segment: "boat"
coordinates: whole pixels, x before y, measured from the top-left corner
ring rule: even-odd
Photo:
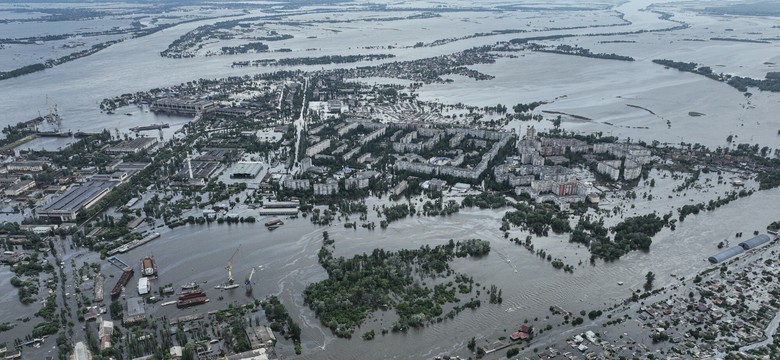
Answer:
[[[215,289],[228,290],[237,288],[240,285],[236,284],[226,284],[222,285],[217,285],[214,287]]]
[[[265,226],[270,228],[270,227],[274,226],[278,227],[284,224],[282,220],[280,219],[274,219],[276,220],[269,221],[265,223]]]
[[[142,276],[152,276],[157,275],[157,269],[156,264],[153,257],[151,256],[147,256],[141,259],[141,268]]]
[[[625,283],[621,281],[620,280],[617,284],[621,286]]]
[[[181,288],[184,290],[188,290],[200,288],[197,282],[190,282],[190,283],[182,285]]]
[[[181,300],[185,300],[198,297],[205,296],[205,294],[202,290],[198,290],[198,291],[186,293],[179,294],[178,299]]]
[[[180,300],[176,302],[177,309],[178,308],[185,308],[205,303],[209,301],[209,300],[205,295],[198,297],[184,300]]]

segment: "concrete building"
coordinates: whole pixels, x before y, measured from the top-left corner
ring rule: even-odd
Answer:
[[[16,162],[7,163],[6,167],[9,172],[40,172],[51,165],[48,161],[16,161]]]
[[[606,175],[613,180],[618,180],[620,176],[620,172],[621,162],[620,160],[612,160],[608,161],[602,161],[597,164],[597,171],[602,174]]]
[[[84,342],[77,342],[74,347],[73,353],[70,358],[72,360],[92,360],[92,355],[87,346]]]
[[[27,191],[35,188],[36,184],[35,180],[23,180],[19,182],[14,184],[13,184],[5,190],[5,195],[15,197],[20,195]]]
[[[430,180],[426,181],[422,184],[422,188],[426,190],[438,191],[442,191],[446,187],[447,183],[446,181],[439,179],[434,178]]]
[[[174,114],[188,115],[192,115],[208,113],[217,110],[217,105],[215,102],[207,100],[181,99],[175,98],[164,98],[153,101],[149,108],[153,112],[158,112]]]
[[[360,144],[363,145],[376,139],[384,135],[386,131],[386,126],[382,125],[383,126],[373,131],[359,140]]]
[[[261,172],[263,168],[262,163],[258,162],[239,162],[232,170],[230,176],[232,178],[239,178],[254,179]]]
[[[338,128],[337,132],[339,136],[343,136],[347,134],[351,131],[355,129],[359,126],[358,123],[349,123],[345,125],[339,128]]]
[[[107,147],[104,151],[108,154],[122,155],[125,154],[136,154],[142,151],[150,149],[154,147],[158,142],[156,138],[148,137],[141,137],[130,140],[126,140],[116,145]]]
[[[295,179],[289,178],[291,179],[285,179],[282,184],[284,188],[294,190],[311,190],[311,184],[310,180],[306,179]]]
[[[628,181],[636,179],[641,176],[642,170],[641,164],[633,160],[627,158],[624,162],[624,167],[623,178]]]
[[[331,140],[329,139],[325,139],[314,145],[310,146],[307,148],[305,153],[307,157],[311,157],[317,154],[318,154],[328,148],[331,144]]]
[[[58,197],[54,198],[51,202],[40,207],[35,212],[37,218],[47,218],[59,221],[72,221],[76,219],[78,214],[85,209],[88,209],[96,204],[115,187],[119,183],[111,181],[91,181],[82,185],[72,187]]]
[[[393,190],[393,195],[397,197],[398,196],[404,192],[408,187],[408,183],[406,180],[402,180]]]
[[[99,343],[99,347],[101,351],[111,347],[112,346],[111,342],[111,338],[113,334],[114,329],[114,325],[113,321],[99,319],[99,330],[98,335]]]
[[[314,195],[323,196],[333,195],[338,194],[339,190],[339,186],[338,181],[332,178],[328,178],[324,183],[318,183],[313,185]]]
[[[272,348],[276,340],[275,336],[270,328],[266,326],[262,326],[250,327],[249,326],[244,329],[247,335],[252,349],[267,348]]]

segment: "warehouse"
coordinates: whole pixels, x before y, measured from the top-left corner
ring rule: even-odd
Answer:
[[[87,209],[94,205],[114,188],[119,183],[112,181],[91,181],[80,186],[76,186],[69,189],[64,193],[49,203],[36,210],[36,216],[39,218],[49,218],[53,220],[66,221],[73,221],[83,209]]]
[[[749,250],[757,247],[769,242],[770,241],[770,237],[766,234],[762,234],[754,237],[750,239],[738,244],[740,246],[745,250]]]
[[[711,263],[715,264],[726,260],[732,257],[740,254],[744,252],[743,248],[739,246],[736,246],[729,248],[709,257],[708,259]]]
[[[257,162],[239,162],[233,169],[230,175],[231,178],[243,178],[252,179],[256,177],[262,171],[263,167],[261,163]]]

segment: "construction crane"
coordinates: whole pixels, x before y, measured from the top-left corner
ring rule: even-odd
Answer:
[[[245,284],[247,296],[248,294],[249,296],[252,292],[253,291],[252,286],[252,281],[251,283],[252,278],[255,273],[256,269],[253,267],[250,273],[245,280]]]
[[[59,132],[61,120],[58,110],[58,105],[46,94],[46,102],[48,109],[49,113],[45,117],[46,120],[55,127],[55,132]]]
[[[241,245],[239,245],[231,257],[228,261],[226,266],[225,269],[227,270],[228,274],[228,285],[233,285],[234,283],[234,279],[232,273],[232,271],[233,267],[232,262],[238,253],[240,249]]]

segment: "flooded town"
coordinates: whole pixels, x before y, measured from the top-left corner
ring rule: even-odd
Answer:
[[[780,199],[779,90],[773,49],[780,31],[773,21],[780,12],[774,3],[675,3],[634,0],[625,2],[485,3],[283,3],[106,3],[93,10],[86,4],[0,4],[0,26],[10,38],[0,40],[3,105],[0,180],[2,192],[0,355],[6,359],[738,359],[776,359],[780,317],[780,219],[773,210]],[[56,34],[35,32],[34,25],[51,25]],[[419,36],[392,27],[413,27]]]

